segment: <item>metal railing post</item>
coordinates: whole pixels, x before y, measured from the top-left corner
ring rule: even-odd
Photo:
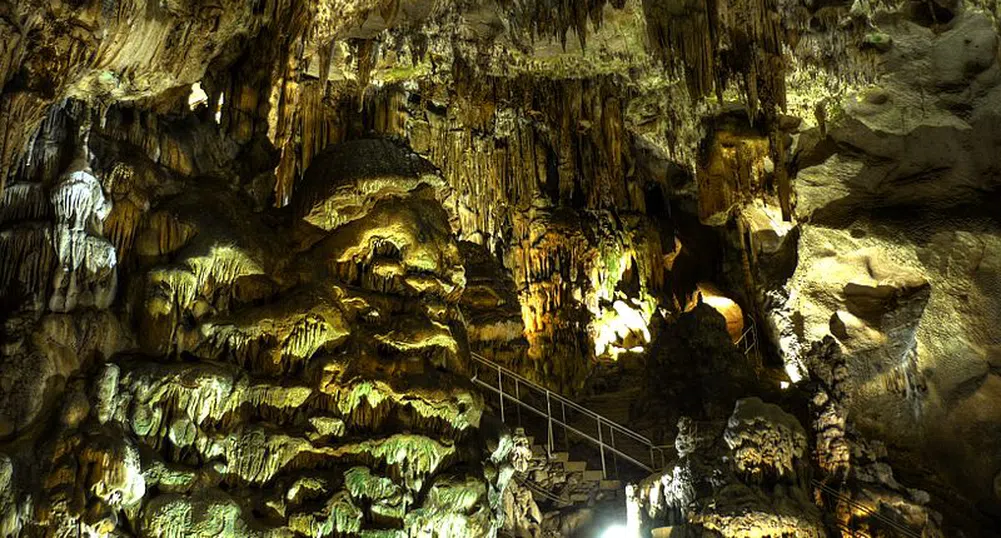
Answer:
[[[605,460],[604,443],[602,437],[601,421],[600,418],[597,420],[598,438],[600,451],[602,471],[602,479],[608,479]]]
[[[618,459],[616,452],[618,451],[615,445],[615,439],[614,432],[615,432],[614,428],[610,428],[610,443],[613,450],[612,454],[613,462],[614,475],[617,479],[618,475],[618,467],[617,463]]]
[[[552,454],[554,448],[553,435],[553,422],[552,418],[550,392],[547,388],[546,393],[546,400],[547,410],[546,414],[548,427],[547,438],[548,447],[550,455]]]
[[[563,427],[564,444],[569,452],[569,435],[571,431],[591,446],[597,445],[600,452],[603,479],[607,479],[609,475],[608,463],[605,448],[609,449],[612,453],[614,473],[618,476],[618,459],[622,459],[650,472],[657,472],[666,466],[667,455],[663,447],[655,445],[650,439],[569,400],[473,352],[472,357],[477,361],[471,381],[487,390],[497,391],[500,401],[500,419],[506,423],[507,416],[505,399],[513,396],[505,392],[503,381],[505,376],[515,380],[515,389],[514,399],[519,425],[522,419],[521,407],[524,406],[529,411],[545,418],[547,422],[547,449],[551,455],[555,450],[555,434],[554,427],[558,425]],[[544,392],[546,400],[546,410],[542,410],[540,405],[521,400],[521,386],[525,386],[534,392]],[[497,385],[493,386],[479,376],[483,364],[493,368],[497,371]],[[586,420],[596,420],[597,438],[587,433]],[[615,437],[615,429],[630,439],[622,448],[617,445]],[[560,405],[562,422],[555,417],[552,404],[554,397]],[[573,418],[576,409],[582,430],[571,426],[569,420]],[[648,447],[648,463],[643,461],[642,447]],[[606,442],[603,424],[607,424],[610,434],[608,442]],[[569,415],[566,407],[570,408]]]
[[[521,407],[520,402],[521,404],[519,384],[518,378],[515,378],[515,391],[516,393],[515,398],[518,403],[516,406],[517,419],[519,428],[522,424],[521,413]]]
[[[569,452],[568,430],[567,426],[566,407],[565,402],[561,400],[560,402],[562,415],[562,422],[564,426],[563,430],[564,434],[564,440],[565,450]]]
[[[498,387],[498,392],[500,400],[500,408],[501,422],[505,422],[504,401],[504,397],[502,381],[502,370],[498,365],[497,369]]]

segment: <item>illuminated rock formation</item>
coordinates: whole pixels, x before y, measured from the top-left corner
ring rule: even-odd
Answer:
[[[962,465],[942,464],[943,479],[986,503],[997,503],[991,482],[998,466],[990,435],[971,425],[996,421],[996,406],[974,403],[992,401],[998,388],[996,371],[988,364],[989,350],[996,342],[998,283],[999,230],[993,204],[999,184],[981,150],[997,143],[998,64],[995,53],[998,39],[991,16],[956,3],[937,12],[938,25],[918,13],[879,26],[887,45],[880,54],[881,82],[838,102],[823,124],[801,131],[796,213],[803,222],[798,239],[798,265],[775,312],[783,342],[780,347],[792,369],[803,371],[807,364],[791,364],[807,354],[811,344],[831,334],[846,354],[844,381],[851,386],[846,412],[867,436],[892,440],[899,450],[889,452],[891,461],[909,451],[944,462],[962,460]]]
[[[729,537],[760,536],[826,536],[820,512],[810,499],[809,478],[805,432],[797,420],[774,405],[753,398],[739,401],[724,427],[720,422],[695,422],[685,417],[679,421],[676,445],[680,459],[675,466],[627,489],[627,503],[631,529],[671,527],[677,532],[712,533]]]
[[[213,193],[195,188],[153,205],[136,235],[135,252],[143,261],[133,273],[131,308],[140,336],[137,354],[93,347],[96,341],[67,342],[63,325],[76,323],[104,332],[97,342],[118,343],[105,328],[113,316],[51,314],[41,322],[55,342],[24,351],[44,362],[61,346],[74,345],[58,370],[34,380],[20,373],[27,390],[21,407],[6,405],[5,434],[30,426],[47,399],[39,393],[56,379],[72,378],[56,430],[31,434],[47,448],[31,467],[23,465],[29,455],[14,448],[8,475],[30,472],[41,479],[39,495],[21,509],[18,501],[8,502],[7,524],[18,532],[32,533],[41,528],[81,528],[98,535],[128,531],[144,536],[214,535],[220,527],[235,535],[293,536],[359,533],[371,527],[412,536],[485,536],[499,528],[509,439],[498,429],[480,431],[483,401],[462,377],[466,346],[456,303],[464,285],[464,273],[445,212],[420,184],[384,193],[370,187],[385,181],[398,186],[407,169],[346,175],[318,160],[312,177],[319,187],[348,187],[372,193],[372,203],[323,230],[299,246],[284,241],[236,199],[219,198],[211,213],[194,204],[213,198]],[[330,163],[391,153],[402,163],[411,157],[391,144],[369,141],[343,145],[328,156]],[[66,360],[81,360],[99,351],[105,361],[93,375],[76,375],[96,367]],[[29,482],[9,483],[7,497],[23,499]],[[480,443],[493,436],[491,453]]]

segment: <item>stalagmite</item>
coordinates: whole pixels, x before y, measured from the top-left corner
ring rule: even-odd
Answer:
[[[106,308],[113,302],[117,284],[117,255],[113,246],[102,236],[104,219],[110,214],[111,204],[105,199],[100,183],[87,169],[71,171],[53,190],[50,198],[55,214],[55,222],[53,228],[53,240],[58,262],[53,281],[53,291],[49,306],[52,311],[70,311],[80,304]]]

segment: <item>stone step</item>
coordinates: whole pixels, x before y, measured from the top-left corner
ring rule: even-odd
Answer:
[[[581,503],[589,501],[590,495],[583,493],[578,493],[570,495],[570,501],[573,503]]]
[[[601,480],[599,484],[599,489],[607,491],[622,491],[623,487],[620,480]]]
[[[554,452],[551,456],[550,461],[557,462],[562,462],[564,463],[569,462],[569,452]],[[586,462],[585,464],[584,464],[586,469]]]
[[[584,470],[583,473],[583,480],[587,482],[598,482],[604,479],[602,471],[598,470]]]
[[[565,471],[569,473],[576,472],[583,472],[587,470],[587,463],[582,461],[572,461],[560,460],[563,461],[563,467]]]
[[[651,538],[670,538],[674,529],[673,525],[664,527],[655,528],[651,530]]]

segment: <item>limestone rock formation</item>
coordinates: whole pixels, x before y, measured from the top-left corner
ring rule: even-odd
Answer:
[[[846,354],[844,381],[852,387],[846,410],[868,435],[891,439],[900,446],[936,459],[964,461],[961,465],[943,465],[944,479],[989,504],[997,503],[991,480],[997,466],[991,431],[973,425],[994,422],[995,406],[976,403],[991,401],[997,385],[986,355],[997,342],[996,300],[1000,295],[995,260],[1001,250],[995,204],[999,187],[986,148],[996,147],[997,35],[991,14],[956,4],[941,12],[938,25],[916,16],[883,19],[878,26],[888,45],[879,54],[880,84],[864,88],[838,105],[821,125],[810,126],[799,134],[796,212],[803,223],[798,239],[799,264],[776,311],[788,363],[806,354],[812,343],[832,334]],[[791,366],[805,372],[805,363]]]
[[[761,536],[826,536],[819,509],[810,500],[809,470],[805,432],[797,420],[777,406],[753,398],[738,401],[725,427],[719,422],[695,422],[685,417],[679,421],[678,450],[680,458],[674,466],[627,489],[627,508],[630,527],[635,530],[668,527],[682,535]]]
[[[301,243],[285,240],[245,206],[249,201],[219,197],[211,213],[197,206],[214,195],[193,185],[166,200],[153,200],[136,229],[126,315],[121,319],[101,309],[67,314],[25,311],[28,339],[22,353],[51,365],[33,372],[3,371],[28,391],[22,397],[5,399],[5,434],[20,433],[32,442],[8,447],[5,523],[11,533],[32,535],[46,528],[83,528],[92,534],[134,533],[141,536],[212,536],[220,531],[239,536],[325,535],[376,532],[415,536],[489,536],[499,529],[510,439],[501,429],[481,429],[483,400],[462,377],[466,344],[456,303],[464,285],[464,273],[445,211],[420,183],[380,193],[379,182],[400,185],[407,169],[362,170],[352,176],[317,159],[312,178],[320,193],[352,188],[371,193],[370,204],[343,218],[329,215],[330,229],[318,228]],[[414,157],[381,141],[364,141],[335,148],[326,162],[391,153],[398,164]],[[81,201],[67,214],[56,205],[56,226],[65,226],[64,213],[86,223],[93,215]],[[59,427],[38,429],[40,407],[56,404]],[[139,328],[136,344],[112,331],[120,324]],[[5,345],[5,362],[20,359],[14,340]],[[62,409],[52,397],[60,384],[66,385]],[[32,443],[44,447],[40,457],[29,449]],[[30,328],[32,315],[39,317],[40,330]],[[74,331],[101,331],[76,338]]]
[[[758,385],[756,376],[748,359],[733,346],[724,317],[706,303],[700,303],[690,311],[682,314],[673,326],[663,329],[653,344],[653,350],[646,366],[646,396],[639,404],[644,420],[638,422],[655,424],[656,437],[661,441],[673,439],[669,428],[682,416],[688,416],[701,420],[722,420],[729,416],[737,399],[756,390]]]

